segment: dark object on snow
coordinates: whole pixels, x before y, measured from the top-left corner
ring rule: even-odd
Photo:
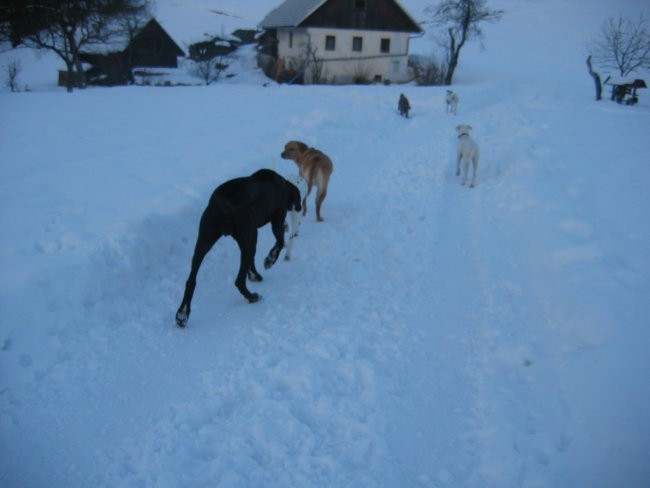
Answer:
[[[192,298],[195,290],[197,273],[205,256],[221,236],[230,235],[236,240],[241,252],[240,268],[234,284],[251,304],[262,298],[256,293],[251,293],[246,286],[246,277],[252,281],[261,281],[262,277],[257,271],[254,263],[257,241],[257,229],[270,222],[276,242],[263,262],[265,269],[269,269],[276,261],[280,252],[284,246],[284,223],[288,209],[301,211],[301,198],[298,188],[272,170],[262,169],[247,177],[236,178],[223,183],[215,189],[201,217],[198,235],[182,302],[176,314],[176,322],[179,327],[184,327],[189,319]]]
[[[398,105],[399,114],[407,118],[409,117],[410,104],[408,99],[407,98],[404,94],[400,94]]]
[[[593,56],[589,55],[586,61],[588,68],[589,73],[592,77],[594,81],[595,85],[596,93],[596,100],[598,101],[602,99],[602,84],[600,74],[593,69],[592,64],[592,57]]]
[[[631,105],[638,103],[638,98],[636,90],[640,88],[647,88],[646,82],[642,79],[616,79],[609,77],[605,80],[604,84],[612,86],[611,100],[615,101],[622,104]]]

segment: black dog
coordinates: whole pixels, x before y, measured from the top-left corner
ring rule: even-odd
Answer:
[[[405,116],[407,119],[409,116],[410,104],[408,99],[407,98],[404,94],[400,94],[399,100],[398,103],[398,108],[400,115]]]
[[[265,259],[264,264],[265,269],[270,268],[276,261],[280,252],[284,246],[284,222],[288,210],[301,211],[301,198],[298,188],[272,170],[262,169],[247,177],[235,178],[224,183],[215,189],[202,215],[196,244],[182,302],[176,314],[176,322],[179,327],[184,327],[189,319],[192,298],[196,285],[196,279],[199,268],[205,256],[221,236],[230,235],[236,240],[241,252],[241,262],[235,285],[246,299],[252,303],[262,298],[256,293],[251,293],[246,286],[246,276],[252,281],[261,281],[262,277],[257,271],[254,263],[257,241],[257,229],[270,222],[276,242]]]

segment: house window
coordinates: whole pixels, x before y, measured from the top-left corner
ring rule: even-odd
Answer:
[[[335,36],[329,35],[327,35],[325,41],[325,50],[330,51],[334,51],[336,48],[336,40]]]
[[[289,48],[293,48],[293,32],[289,32],[289,38],[288,45],[289,43]]]
[[[381,40],[380,49],[381,53],[390,53],[390,38],[382,38]]]
[[[352,50],[357,52],[361,52],[363,47],[362,38],[363,37],[353,37]]]
[[[352,0],[352,13],[351,22],[353,28],[361,29],[365,29],[367,26],[367,0]]]

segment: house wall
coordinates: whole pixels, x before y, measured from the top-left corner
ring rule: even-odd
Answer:
[[[316,58],[323,61],[321,76],[321,82],[336,83],[370,82],[378,78],[398,83],[412,80],[412,74],[407,66],[409,41],[409,34],[405,32],[390,32],[386,31],[321,28],[308,28],[304,29],[277,29],[278,45],[278,56],[284,59],[287,68],[300,71],[306,57],[307,47],[311,46]],[[326,44],[328,35],[334,37],[335,48],[328,51]],[[353,47],[354,37],[361,38],[362,47],[360,51],[355,51]],[[305,83],[314,82],[311,70],[307,69],[305,73]],[[390,47],[387,53],[381,51],[382,39],[387,39]]]

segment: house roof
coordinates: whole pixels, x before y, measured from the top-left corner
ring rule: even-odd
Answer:
[[[183,56],[185,55],[184,51],[180,48],[176,42],[155,18],[151,18],[135,35],[133,39],[134,41],[144,34],[148,31],[155,30],[164,38],[166,39],[170,47],[175,51],[177,56]]]
[[[130,39],[127,35],[122,35],[113,37],[110,42],[106,42],[99,44],[93,44],[84,47],[83,52],[89,54],[93,54],[106,55],[123,51],[129,47],[129,44],[145,33],[154,29],[158,31],[167,39],[169,43],[176,51],[178,56],[185,56],[184,51],[180,48],[176,42],[155,18],[153,16],[137,30]]]
[[[259,25],[263,28],[296,27],[327,0],[285,0],[283,3],[268,13]]]
[[[297,27],[301,24],[329,0],[285,0],[283,3],[268,13],[264,19],[260,22],[260,27],[264,29],[270,29],[282,27]],[[391,0],[404,14],[413,25],[416,32],[422,31],[418,24],[400,4],[397,0]]]

